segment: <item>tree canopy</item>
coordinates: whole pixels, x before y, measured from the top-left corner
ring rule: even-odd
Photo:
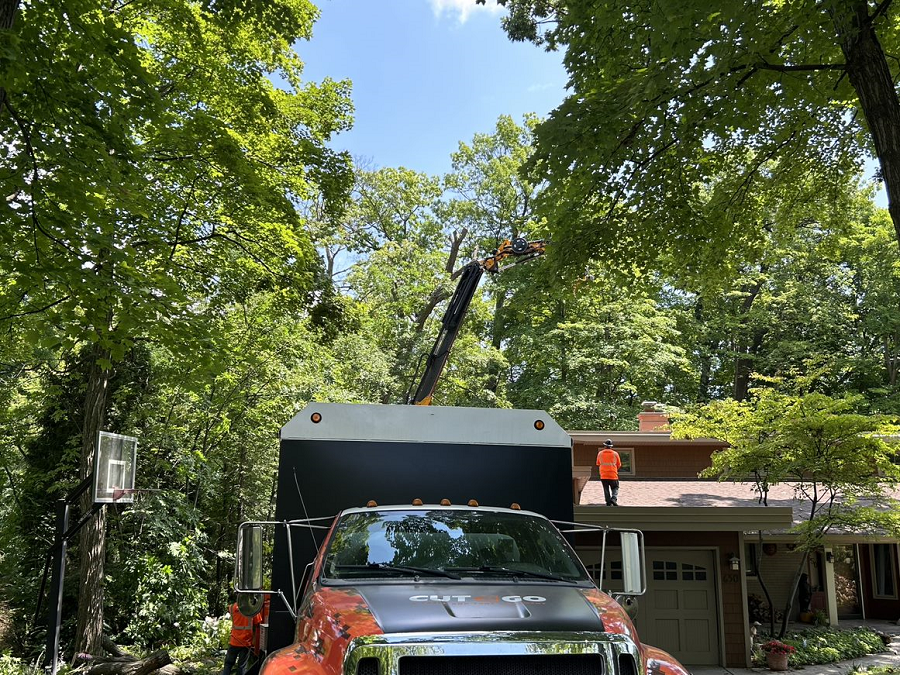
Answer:
[[[257,3],[180,0],[103,3],[86,0],[22,4],[0,0],[0,172],[5,190],[0,211],[0,604],[14,618],[4,642],[20,655],[37,655],[43,625],[32,616],[45,554],[53,535],[52,505],[85,475],[99,428],[139,437],[138,495],[132,508],[110,507],[73,549],[89,567],[69,576],[63,613],[84,616],[63,626],[64,648],[92,650],[102,608],[107,632],[143,647],[214,639],[202,615],[224,612],[238,522],[272,517],[279,427],[309,401],[402,403],[433,341],[462,266],[515,236],[548,240],[548,256],[483,279],[435,392],[436,404],[547,409],[567,428],[633,430],[642,398],[730,412],[716,436],[756,420],[807,450],[812,433],[795,411],[826,421],[838,417],[865,438],[874,415],[900,412],[900,260],[893,223],[856,172],[868,145],[850,82],[839,68],[795,69],[791,64],[831,64],[841,49],[822,37],[830,24],[799,13],[801,5],[774,4],[760,22],[742,6],[598,7],[595,25],[585,3],[512,2],[509,28],[566,48],[574,96],[549,118],[500,116],[493,127],[461,140],[445,176],[356,160],[332,149],[331,138],[351,124],[350,82],[306,82],[292,44],[309,37],[319,10],[304,0]],[[783,29],[782,52],[744,48]],[[890,36],[890,7],[871,10],[872,26]],[[788,414],[761,419],[763,395]],[[561,21],[544,34],[530,21],[552,14]]]
[[[325,147],[330,134],[348,126],[350,107],[345,83],[304,84],[293,41],[309,37],[318,10],[306,0],[283,0],[275,3],[107,2],[68,0],[60,3],[29,3],[6,27],[0,66],[0,118],[5,198],[0,204],[0,247],[9,253],[0,263],[0,323],[35,345],[55,351],[62,360],[81,360],[86,368],[81,447],[81,476],[89,474],[98,430],[105,424],[111,369],[140,341],[164,345],[189,358],[212,360],[208,332],[224,304],[247,297],[249,289],[281,289],[299,299],[317,290],[319,262],[295,202],[322,195],[332,211],[340,210],[349,184],[349,158]],[[79,634],[85,652],[97,649],[102,620],[103,516],[82,530],[80,545],[84,600],[80,603]]]
[[[888,2],[723,2],[714,6],[695,0],[662,3],[616,2],[597,3],[584,0],[497,0],[510,11],[503,23],[510,37],[563,50],[571,93],[538,129],[534,171],[550,183],[542,198],[544,212],[569,250],[611,260],[618,265],[654,267],[661,247],[676,251],[676,260],[702,262],[709,271],[738,251],[756,248],[769,221],[757,206],[758,184],[773,180],[791,204],[800,204],[845,182],[869,155],[879,158],[898,243],[900,239],[900,110],[895,85],[897,66],[890,58],[900,38],[895,8]]]
[[[819,548],[829,532],[869,535],[876,533],[900,536],[900,504],[894,495],[900,480],[900,467],[896,464],[897,448],[889,440],[896,427],[886,418],[858,413],[860,401],[856,396],[831,397],[818,393],[791,395],[759,388],[747,402],[725,400],[714,402],[694,412],[678,416],[673,424],[673,438],[717,437],[730,445],[712,455],[712,464],[703,475],[721,480],[754,481],[763,502],[772,486],[784,483],[792,487],[805,512],[805,518],[793,527],[799,550],[804,553],[794,577],[795,591],[809,554]],[[790,593],[780,633],[783,637],[794,596]]]

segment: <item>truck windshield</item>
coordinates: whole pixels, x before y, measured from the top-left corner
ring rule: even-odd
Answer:
[[[549,521],[528,514],[448,509],[394,511],[369,511],[346,514],[337,526],[325,559],[324,576],[329,579],[387,578],[416,576],[491,579],[514,577],[529,581],[556,580],[571,582],[589,581],[567,543]]]

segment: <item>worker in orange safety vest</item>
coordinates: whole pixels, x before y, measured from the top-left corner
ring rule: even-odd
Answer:
[[[254,644],[254,630],[261,619],[259,613],[253,617],[248,617],[241,613],[235,601],[229,608],[232,620],[232,627],[228,649],[226,653],[222,675],[230,675],[233,667],[237,663],[237,675],[243,675],[251,649]]]
[[[599,468],[601,482],[603,485],[604,495],[607,506],[618,506],[618,498],[619,488],[618,471],[621,466],[621,460],[619,454],[613,449],[614,445],[611,439],[607,439],[604,443],[604,447],[597,455],[596,463]]]

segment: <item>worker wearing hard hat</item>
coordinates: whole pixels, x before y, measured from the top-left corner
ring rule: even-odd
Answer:
[[[604,443],[604,447],[598,452],[596,463],[599,468],[600,478],[603,485],[604,495],[607,506],[618,506],[618,498],[619,488],[618,471],[621,466],[621,460],[619,454],[613,449],[614,445],[611,439],[607,439]]]

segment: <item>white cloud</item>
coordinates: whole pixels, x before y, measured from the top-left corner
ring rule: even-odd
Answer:
[[[486,0],[484,5],[476,4],[476,0],[429,0],[435,16],[439,18],[445,15],[455,16],[460,24],[465,23],[471,14],[477,11],[488,12],[494,14],[500,13],[503,9],[495,0]]]

